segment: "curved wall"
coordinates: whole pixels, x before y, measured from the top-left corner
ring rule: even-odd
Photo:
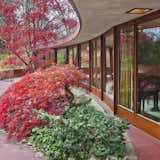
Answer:
[[[159,139],[160,139],[160,115],[159,111],[160,107],[160,88],[158,88],[160,81],[157,81],[156,88],[148,91],[142,89],[144,88],[138,86],[140,82],[139,75],[143,75],[139,71],[140,66],[143,66],[139,62],[139,55],[143,55],[143,51],[139,52],[140,48],[144,48],[139,42],[146,39],[142,33],[145,33],[145,37],[150,37],[146,29],[154,28],[157,30],[152,32],[158,35],[160,32],[160,10],[145,16],[139,18],[116,26],[100,36],[89,41],[74,45],[61,48],[66,48],[66,55],[69,56],[70,49],[74,47],[78,49],[75,51],[77,55],[77,62],[76,66],[80,67],[87,73],[88,77],[87,85],[90,90],[108,104],[112,109],[114,113],[123,118],[128,119],[131,123],[140,128],[144,130]],[[159,109],[153,113],[148,110],[146,104],[151,102],[153,103],[153,108],[156,107]],[[85,57],[88,64],[86,68],[81,66],[82,60],[84,64]],[[144,80],[148,79],[154,75],[149,75],[145,74]],[[154,80],[151,81],[151,85],[147,85],[150,87],[156,81]],[[153,42],[155,42],[157,38],[153,37]],[[158,69],[160,64],[155,64],[159,66],[156,69],[160,72]],[[144,38],[140,39],[140,36]],[[153,47],[154,50],[157,47]],[[88,55],[89,59],[86,58]],[[155,78],[159,78],[158,76]],[[142,103],[141,105],[138,103]]]

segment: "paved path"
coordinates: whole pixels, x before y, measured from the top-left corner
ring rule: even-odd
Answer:
[[[128,132],[130,138],[132,142],[135,147],[135,150],[138,157],[138,160],[160,160],[160,140],[159,140],[155,138],[143,131],[135,127],[136,126],[131,125],[131,126]]]
[[[14,78],[16,79],[12,79],[0,80],[0,95],[2,95],[8,87],[9,87],[14,83],[20,79],[18,78]]]
[[[15,143],[11,142],[7,142],[6,137],[6,136],[1,130],[0,132],[0,160],[44,160],[35,156],[39,155],[37,154],[36,154],[31,150],[29,146],[22,144]]]

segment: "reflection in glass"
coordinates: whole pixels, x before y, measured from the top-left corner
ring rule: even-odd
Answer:
[[[53,49],[51,50],[50,51],[49,58],[52,62],[56,63],[56,59],[55,50]]]
[[[89,66],[90,66],[89,63],[90,63],[89,58],[89,43],[84,43],[86,44],[82,44],[81,47],[81,52],[80,57],[81,55],[80,59],[81,65],[80,65],[83,72],[87,75],[85,80],[84,83],[89,86],[89,75],[90,77],[89,73],[90,75]]]
[[[147,117],[160,122],[160,26],[160,19],[154,19],[156,20],[149,21],[138,26],[138,73],[137,78],[138,82],[137,95],[138,93],[137,102],[137,111]]]
[[[60,64],[65,64],[66,62],[67,57],[66,54],[66,49],[58,49],[57,54],[57,63]]]
[[[113,100],[114,90],[113,71],[114,73],[113,69],[114,61],[114,52],[113,48],[114,46],[113,37],[113,33],[109,35],[106,35],[105,40],[105,59],[106,59],[104,71],[105,81],[104,91],[107,96],[111,99]]]
[[[130,109],[133,109],[133,63],[134,45],[134,30],[132,26],[128,26],[130,27],[121,28],[119,34],[120,38],[119,47],[120,48],[119,51],[119,104],[124,106]]]
[[[69,63],[70,65],[74,65],[77,66],[78,64],[78,60],[77,47],[72,47],[70,48],[69,49]]]
[[[85,68],[84,69],[86,68],[88,71],[89,67],[89,43],[84,43],[86,44],[82,44],[81,47],[81,68]]]
[[[100,89],[101,87],[101,41],[100,39],[96,39],[98,40],[95,40],[91,43],[93,43],[93,52],[92,59],[93,57],[92,76],[92,85],[95,87]]]

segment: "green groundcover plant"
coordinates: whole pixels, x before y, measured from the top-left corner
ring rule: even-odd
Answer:
[[[37,127],[32,130],[32,133],[29,139],[34,146],[43,152],[43,154],[51,160],[66,160],[70,159],[81,160],[87,160],[93,157],[98,160],[113,159],[120,160],[124,158],[125,154],[125,145],[123,135],[128,126],[128,121],[121,121],[112,117],[107,116],[103,113],[95,109],[87,103],[83,103],[85,104],[81,104],[70,106],[72,107],[67,108],[63,115],[57,116],[50,115],[42,110],[38,111],[42,119],[49,121],[48,125],[42,128],[41,127]]]

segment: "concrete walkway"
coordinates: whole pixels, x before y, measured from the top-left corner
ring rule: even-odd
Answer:
[[[0,95],[2,95],[6,90],[8,88],[14,83],[19,80],[19,78],[16,78],[12,79],[0,80]]]
[[[0,132],[0,160],[45,160],[41,158],[39,158],[37,153],[34,153],[34,152],[29,146],[22,144],[12,142],[8,142],[6,139],[6,135],[1,129]]]
[[[143,131],[139,129],[132,125],[131,126],[129,130],[128,129],[128,134],[132,142],[135,147],[136,155],[137,153],[138,160],[160,160],[160,140],[159,140],[155,138]]]

